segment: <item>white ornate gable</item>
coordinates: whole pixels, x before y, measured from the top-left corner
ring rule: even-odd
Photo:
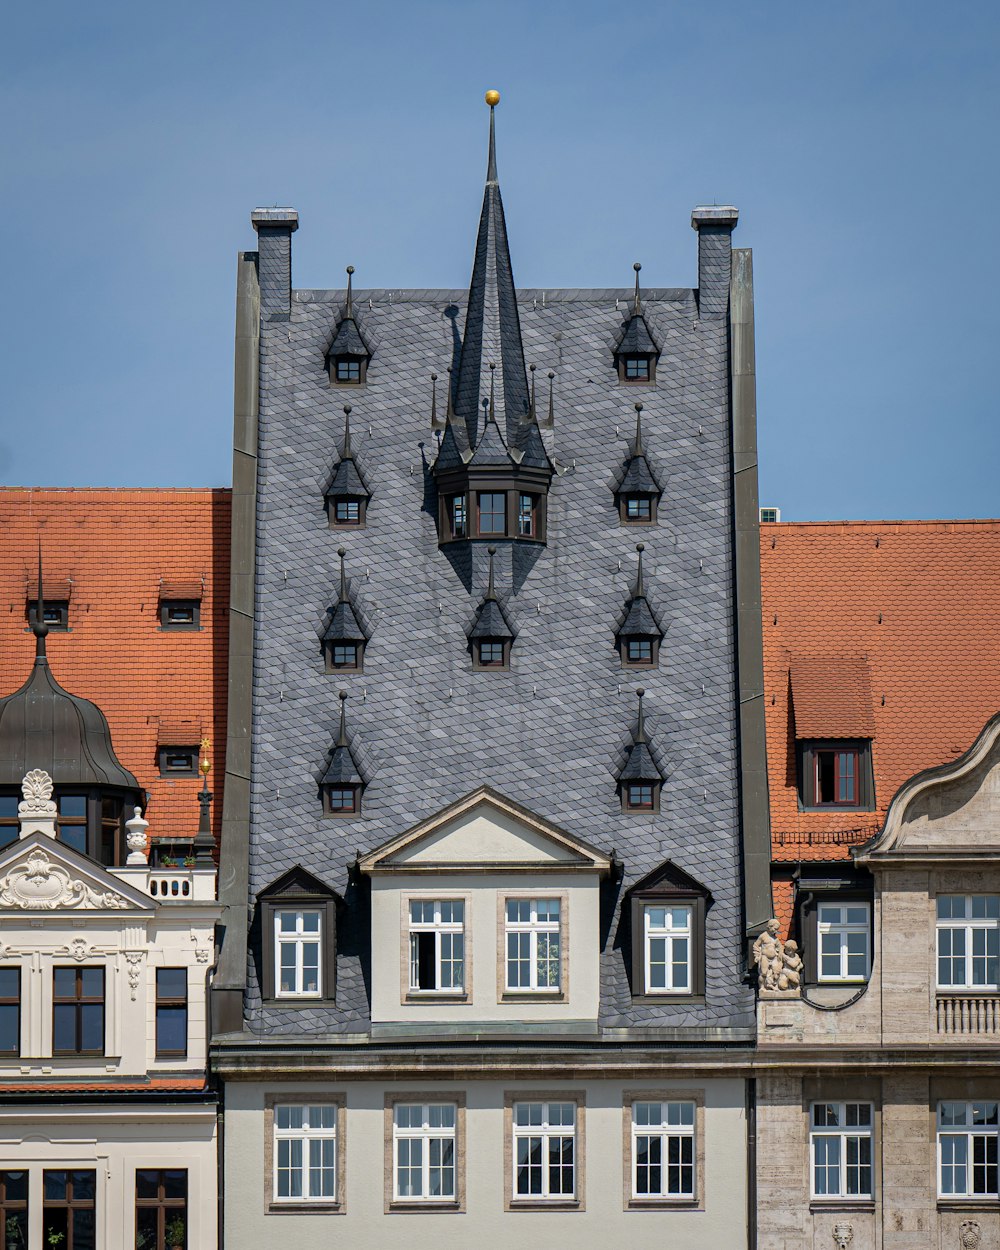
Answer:
[[[8,847],[0,858],[0,911],[153,911],[156,907],[152,900],[118,880],[97,864],[44,834],[35,834]]]
[[[450,870],[469,868],[549,868],[575,871],[606,872],[611,861],[602,852],[491,790],[484,787],[403,833],[362,859],[360,866],[364,872]]]
[[[975,743],[960,759],[916,775],[903,785],[892,800],[882,832],[855,853],[857,862],[882,861],[910,856],[931,856],[980,857],[1000,851],[1000,715],[988,722]]]

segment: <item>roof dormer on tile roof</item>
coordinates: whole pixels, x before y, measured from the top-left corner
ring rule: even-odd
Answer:
[[[326,358],[331,384],[360,384],[366,380],[367,367],[371,357],[371,353],[355,321],[353,309],[352,282],[354,266],[350,264],[347,268],[348,280],[344,315],[339,322],[333,339],[327,351]]]

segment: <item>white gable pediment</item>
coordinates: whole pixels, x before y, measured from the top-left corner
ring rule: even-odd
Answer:
[[[1000,715],[989,721],[973,746],[960,759],[916,775],[903,785],[892,800],[882,832],[855,854],[859,862],[914,856],[933,857],[979,857],[1000,852]]]
[[[152,900],[117,879],[97,864],[48,836],[33,835],[10,845],[0,857],[0,911],[153,911],[156,907]]]
[[[482,869],[516,869],[540,868],[606,872],[611,862],[602,852],[484,787],[381,846],[359,862],[364,872]]]

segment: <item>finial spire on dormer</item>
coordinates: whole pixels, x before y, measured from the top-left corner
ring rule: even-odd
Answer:
[[[492,545],[488,547],[489,564],[488,579],[488,586],[486,596],[486,600],[496,600],[494,581],[494,560],[496,552],[496,547]]]
[[[633,450],[633,456],[639,456],[644,454],[642,438],[641,415],[643,410],[643,406],[641,402],[636,402],[634,406],[636,414],[636,426]]]
[[[32,628],[36,641],[36,662],[46,662],[46,645],[45,640],[48,630],[44,616],[43,566],[41,541],[39,537],[38,544],[38,574],[36,608]]]
[[[353,305],[352,278],[356,268],[352,265],[346,266],[347,280],[346,307],[345,314],[345,318],[353,318]]]
[[[338,603],[349,603],[347,592],[345,564],[346,549],[342,546],[338,548],[338,554],[340,562],[340,571],[339,592]]]
[[[530,389],[529,416],[530,420],[537,422],[536,397],[536,381],[535,377],[536,371],[536,365],[532,363],[529,367],[530,377]]]
[[[495,422],[495,363],[491,361],[489,365],[490,373],[490,389],[488,419]]]
[[[348,694],[346,690],[339,691],[340,707],[340,716],[338,737],[336,743],[336,747],[348,747],[348,742],[346,728],[346,703]]]
[[[638,557],[637,572],[635,587],[633,594],[633,598],[641,598],[645,596],[644,587],[643,564],[643,558],[644,544],[640,542],[636,544],[636,549]]]
[[[554,372],[550,370],[548,373],[549,387],[548,412],[548,424],[550,428],[554,427]]]
[[[351,404],[346,404],[343,409],[345,416],[345,427],[342,460],[349,460],[353,459],[351,443],[350,422],[350,416],[352,409]]]
[[[432,372],[431,376],[432,386],[431,426],[432,428],[436,428],[437,422],[436,395],[436,390],[437,374]]]
[[[636,690],[638,702],[638,715],[637,726],[633,736],[633,740],[636,745],[647,744],[644,716],[644,709],[643,702],[645,693],[645,689],[641,687]]]
[[[635,272],[635,287],[633,316],[639,316],[642,314],[640,292],[640,283],[639,274],[642,266],[640,262],[636,262],[632,265]]]

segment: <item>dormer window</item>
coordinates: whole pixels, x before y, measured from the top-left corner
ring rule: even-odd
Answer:
[[[325,494],[328,522],[331,528],[358,528],[365,526],[367,504],[370,493],[354,459],[351,439],[350,424],[351,404],[344,405],[345,425],[342,453],[336,465]]]
[[[800,800],[803,807],[809,809],[827,808],[849,810],[870,810],[873,805],[873,785],[870,741],[854,740],[806,740],[799,743]]]
[[[635,290],[633,306],[630,317],[624,325],[615,353],[615,361],[620,385],[651,385],[655,380],[656,363],[659,355],[656,343],[652,339],[643,311],[639,283],[640,264],[636,263],[633,267],[635,272]]]
[[[367,345],[359,330],[353,315],[352,278],[354,270],[352,265],[347,267],[348,278],[347,295],[344,315],[337,326],[336,332],[328,350],[326,360],[330,383],[334,385],[357,386],[365,383],[367,367],[370,357]]]
[[[497,536],[506,534],[506,494],[501,492],[478,492],[478,530],[480,535]]]
[[[323,786],[324,796],[324,808],[327,815],[336,816],[346,816],[356,814],[360,808],[360,797],[361,787],[357,784],[344,784],[342,785],[327,785]]]
[[[628,895],[628,911],[630,915],[632,955],[632,995],[636,998],[682,997],[689,998],[703,995],[705,990],[705,918],[712,897],[701,885],[673,864],[665,863],[634,885]]]
[[[161,629],[170,631],[195,630],[199,628],[200,622],[200,603],[195,600],[161,600],[160,606],[161,622]]]
[[[341,356],[334,358],[334,377],[330,379],[340,384],[359,384],[363,381],[364,357]]]
[[[336,920],[338,897],[328,886],[299,866],[295,866],[261,892],[258,899],[262,992],[264,1000],[288,1000],[287,1005],[294,1006],[294,1000],[314,1001],[334,998],[336,963]]]
[[[326,641],[324,645],[326,657],[327,671],[361,671],[362,667],[363,643]]]
[[[640,384],[650,384],[655,378],[655,355],[620,355],[618,359],[619,379],[621,383],[633,385]]]
[[[624,666],[633,667],[653,667],[656,663],[656,652],[658,648],[658,643],[654,638],[646,637],[624,637],[622,641],[622,658]]]
[[[52,600],[46,599],[43,605],[43,621],[50,631],[66,631],[70,628],[68,622],[69,600]],[[26,618],[30,627],[34,621],[36,610],[36,603],[29,603],[26,613]]]
[[[160,746],[158,752],[160,777],[196,777],[198,773],[199,748],[196,744],[187,746]]]
[[[619,500],[619,506],[620,518],[623,524],[640,525],[647,525],[655,523],[657,518],[657,496],[650,494],[622,494]]]
[[[509,669],[510,641],[505,639],[495,638],[476,639],[473,646],[474,668],[481,670],[491,669],[498,670]]]
[[[622,788],[622,809],[626,812],[655,812],[659,810],[659,799],[660,783],[652,780],[626,783]]]
[[[332,524],[339,527],[358,526],[363,525],[365,504],[365,499],[345,497],[333,497]]]

